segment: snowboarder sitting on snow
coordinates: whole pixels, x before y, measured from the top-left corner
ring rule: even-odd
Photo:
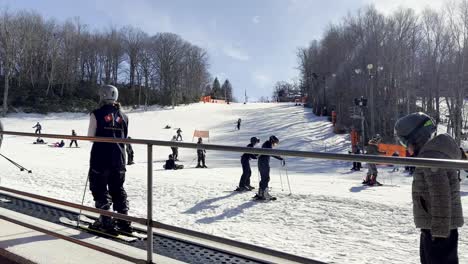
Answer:
[[[172,152],[172,156],[173,156],[175,161],[178,161],[178,147],[171,147]],[[177,141],[177,137],[175,136],[174,135],[171,141],[175,141],[173,142]]]
[[[37,141],[33,143],[37,144],[45,144],[45,141],[41,138],[39,136],[36,140]]]
[[[181,133],[182,133],[182,131],[179,127],[176,132],[177,134],[177,135],[176,139],[182,141],[183,141]]]
[[[458,263],[458,228],[462,227],[464,223],[463,211],[460,194],[460,184],[457,174],[456,169],[416,167],[413,175],[412,194],[414,220],[416,227],[421,229],[420,244],[420,263]],[[400,142],[412,155],[419,158],[446,159],[462,159],[459,147],[455,140],[447,134],[442,134],[435,136],[437,130],[435,121],[424,113],[420,112],[410,114],[399,119],[395,124],[394,131]]]
[[[270,155],[260,155],[258,158],[258,168],[260,173],[261,179],[259,186],[258,194],[254,198],[262,200],[267,200],[272,199],[268,191],[268,185],[270,178]],[[262,148],[269,148],[271,149],[279,144],[279,140],[276,136],[272,135],[269,139],[263,143]],[[286,162],[282,157],[278,156],[272,156],[275,158],[282,161],[282,165],[285,166]]]
[[[198,163],[196,167],[197,168],[207,168],[207,166],[205,164],[206,150],[201,148],[202,147],[197,147],[197,153]],[[198,140],[197,144],[199,144],[199,145],[203,143],[201,137],[199,137]]]
[[[180,165],[176,164],[174,158],[172,154],[170,154],[168,159],[163,167],[166,170],[172,170],[183,169],[183,165]]]
[[[172,127],[168,125],[167,125],[163,128],[166,129],[170,129]]]
[[[41,131],[42,127],[38,121],[37,124],[31,128],[36,128],[35,133],[36,134],[41,134]]]
[[[64,140],[59,141],[61,142],[56,142],[49,146],[53,147],[57,147],[61,148],[65,146],[65,144]]]
[[[257,159],[257,155],[256,154],[244,153],[241,157],[241,163],[243,172],[240,179],[239,185],[236,191],[250,191],[256,188],[250,185],[251,170],[250,163],[250,159]],[[250,140],[250,144],[247,145],[247,147],[253,148],[254,146],[260,142],[260,141],[261,140],[256,137],[252,137]]]
[[[132,147],[131,144],[127,144],[125,145],[126,147],[127,158],[128,160],[127,165],[133,165],[134,163],[134,152]],[[131,139],[131,137],[128,137],[128,139]]]
[[[376,165],[373,163],[367,163],[368,167],[368,171],[366,177],[361,184],[365,184],[371,186],[375,184],[379,184],[377,180],[378,173]],[[386,153],[384,152],[380,152],[378,149],[378,145],[381,141],[382,140],[381,136],[378,134],[368,142],[368,146],[366,148],[366,154],[369,155],[376,155]]]
[[[91,151],[89,175],[90,188],[95,202],[95,207],[104,210],[110,210],[112,205],[114,210],[121,214],[128,215],[129,206],[126,193],[124,186],[126,169],[125,144],[121,143],[94,142]],[[128,135],[128,117],[121,110],[120,105],[117,101],[118,97],[118,90],[115,86],[109,85],[104,85],[99,89],[100,101],[100,107],[90,114],[90,120],[88,132],[88,136],[95,137],[106,137],[120,139],[125,139]],[[107,216],[101,215],[97,221],[90,227],[102,230],[106,232],[115,233],[116,225],[120,230],[132,231],[129,221],[119,219],[114,222],[111,217]]]
[[[236,126],[238,130],[240,130],[241,124],[241,119],[239,118],[237,122],[237,125]]]
[[[78,147],[77,140],[71,140],[69,147],[71,148],[72,144],[75,143],[75,147]],[[74,131],[76,130],[72,130],[72,136],[77,136],[76,132]]]

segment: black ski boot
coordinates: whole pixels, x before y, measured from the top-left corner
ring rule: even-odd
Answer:
[[[117,235],[118,233],[115,228],[115,226],[113,222],[111,217],[101,215],[94,223],[90,225],[90,228],[93,229],[99,230],[112,235]]]

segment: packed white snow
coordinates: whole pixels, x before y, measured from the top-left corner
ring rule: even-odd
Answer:
[[[169,147],[154,146],[154,217],[157,221],[291,253],[330,263],[419,263],[419,231],[414,227],[412,215],[411,188],[412,177],[400,170],[392,173],[392,167],[379,166],[379,180],[385,186],[377,187],[363,187],[360,183],[366,171],[350,172],[350,162],[327,161],[301,158],[287,158],[287,167],[282,168],[279,161],[272,159],[271,180],[271,193],[278,197],[277,201],[262,203],[251,201],[254,192],[237,193],[231,191],[236,188],[241,174],[240,153],[207,151],[207,169],[196,169],[196,149],[179,149],[180,164],[186,166],[184,170],[166,171],[161,168],[171,151]],[[174,109],[154,108],[147,112],[139,111],[128,112],[129,120],[129,135],[134,138],[170,140],[178,127],[182,128],[184,141],[191,143],[194,129],[211,131],[209,143],[239,146],[246,146],[253,135],[259,137],[263,143],[271,135],[276,135],[280,140],[279,148],[294,150],[347,153],[350,147],[349,135],[333,135],[331,125],[325,118],[314,116],[309,109],[288,104],[260,104],[197,104],[178,107]],[[12,136],[6,136],[1,153],[33,171],[32,175],[21,171],[4,159],[0,159],[1,173],[1,185],[38,194],[80,203],[86,181],[91,143],[79,141],[80,148],[68,148],[69,140],[65,148],[52,148],[45,145],[32,145],[35,138]],[[42,122],[43,133],[70,134],[73,128],[80,135],[87,134],[88,114],[63,113],[46,115],[30,114],[12,114],[2,120],[5,130],[32,132],[37,121]],[[134,145],[136,164],[127,167],[126,187],[132,215],[146,217],[146,193],[147,153],[145,145]],[[460,263],[468,263],[468,241],[465,227],[460,230],[459,249]],[[462,188],[462,199],[465,217],[468,216],[468,186],[463,183]],[[253,185],[258,186],[257,162],[251,160]],[[85,204],[90,206],[94,205],[89,189],[86,193]],[[243,120],[240,132],[235,128],[238,117]],[[289,196],[287,177],[288,175],[293,195]],[[49,144],[56,140],[46,139]],[[172,129],[163,129],[168,124]]]

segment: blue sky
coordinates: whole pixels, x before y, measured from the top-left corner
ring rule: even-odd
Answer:
[[[411,7],[418,11],[429,5],[436,9],[441,7],[442,0],[310,0],[169,0],[165,1],[153,0],[84,0],[78,1],[66,0],[0,0],[0,6],[12,10],[24,9],[33,10],[47,18],[54,18],[60,22],[77,16],[84,23],[95,29],[104,29],[112,25],[117,26],[132,25],[140,28],[151,35],[160,32],[175,32],[183,38],[206,49],[210,59],[210,72],[222,82],[227,77],[233,86],[235,96],[242,100],[245,88],[250,99],[262,96],[271,96],[274,83],[281,80],[288,81],[298,77],[296,53],[297,48],[307,46],[310,41],[319,38],[326,27],[332,22],[338,22],[350,12],[354,12],[359,8],[371,3],[384,13],[388,13],[400,6]]]

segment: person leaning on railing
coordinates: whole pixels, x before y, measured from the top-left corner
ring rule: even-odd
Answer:
[[[463,226],[464,222],[460,193],[460,184],[456,169],[428,168],[416,167],[413,176],[412,193],[414,221],[417,228],[421,228],[420,245],[420,257],[421,263],[458,263],[458,255],[457,251],[458,241],[458,228]],[[407,148],[410,154],[422,158],[451,159],[461,159],[461,152],[455,140],[447,134],[442,134],[434,136],[437,130],[434,120],[426,114],[421,112],[408,115],[399,119],[395,125],[395,133],[401,144]]]

